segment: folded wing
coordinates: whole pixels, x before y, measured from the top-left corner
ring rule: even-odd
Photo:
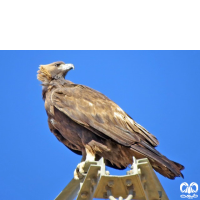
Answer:
[[[64,87],[56,89],[51,96],[51,101],[54,106],[59,110],[64,113],[70,118],[77,123],[92,131],[101,137],[106,138],[111,138],[115,141],[125,146],[130,146],[136,143],[140,143],[142,140],[153,146],[158,146],[158,140],[151,134],[147,130],[137,123],[128,115],[116,104],[104,95],[97,91],[85,86],[76,84],[71,84]]]

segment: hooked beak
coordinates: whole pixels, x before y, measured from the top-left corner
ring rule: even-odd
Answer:
[[[72,64],[62,64],[57,68],[63,71],[68,71],[72,69],[74,69],[74,65]]]

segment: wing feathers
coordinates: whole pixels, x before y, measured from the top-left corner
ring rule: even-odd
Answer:
[[[71,84],[70,87],[58,88],[52,93],[51,98],[52,103],[56,108],[64,113],[73,120],[81,125],[82,125],[97,134],[104,135],[109,137],[121,144],[126,146],[130,146],[136,142],[139,142],[144,139],[145,140],[154,146],[158,143],[150,133],[140,126],[123,111],[119,106],[109,99],[104,95],[92,89],[82,85]]]

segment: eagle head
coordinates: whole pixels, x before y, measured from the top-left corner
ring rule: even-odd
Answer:
[[[48,83],[54,79],[57,79],[64,78],[69,70],[74,69],[74,65],[72,64],[65,64],[64,62],[60,61],[59,62],[55,62],[50,64],[44,65],[40,65],[38,72],[37,79],[41,81],[43,84]]]

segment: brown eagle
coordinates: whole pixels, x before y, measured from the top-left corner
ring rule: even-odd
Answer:
[[[169,179],[173,179],[180,176],[183,177],[181,171],[185,168],[180,164],[170,160],[160,153],[155,148],[159,143],[156,137],[147,131],[146,129],[136,122],[116,104],[103,94],[95,90],[83,85],[73,83],[70,81],[64,79],[69,70],[74,69],[73,64],[66,64],[63,62],[55,62],[47,65],[40,65],[37,78],[42,82],[42,95],[45,102],[45,107],[48,117],[48,122],[50,130],[56,137],[61,142],[72,151],[77,154],[82,155],[82,161],[77,167],[74,174],[74,178],[78,179],[80,177],[80,173],[83,173],[84,161],[93,161],[104,157],[107,166],[119,169],[124,169],[133,162],[132,158],[134,155],[137,159],[144,158],[148,158],[153,168],[158,172]]]

